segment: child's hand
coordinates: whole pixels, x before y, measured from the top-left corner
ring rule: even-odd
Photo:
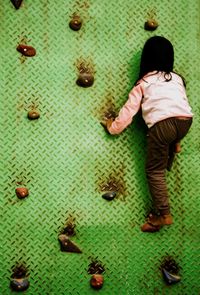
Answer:
[[[114,120],[114,118],[111,118],[107,119],[103,121],[101,121],[101,125],[105,128],[105,131],[109,133],[108,129],[109,129],[112,124],[112,123]]]
[[[107,118],[106,125],[106,126],[108,130],[111,126],[114,120],[113,118],[109,118],[108,120]]]

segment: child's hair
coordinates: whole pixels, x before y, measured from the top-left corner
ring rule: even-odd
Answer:
[[[173,72],[174,58],[174,51],[173,46],[170,41],[163,37],[159,36],[156,36],[149,38],[144,45],[141,57],[140,69],[139,78],[136,83],[141,79],[148,73],[154,71],[160,72],[159,71],[163,72],[165,77],[166,81],[170,81],[172,77],[170,73],[171,72]],[[185,84],[184,78],[180,75],[183,80],[184,86]]]

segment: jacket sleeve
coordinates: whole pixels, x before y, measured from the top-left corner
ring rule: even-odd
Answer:
[[[112,124],[108,129],[109,133],[113,135],[121,133],[128,125],[130,125],[135,114],[139,111],[143,94],[142,90],[141,83],[140,83],[133,88],[129,94],[128,100],[127,101],[121,109],[118,116],[115,119]]]

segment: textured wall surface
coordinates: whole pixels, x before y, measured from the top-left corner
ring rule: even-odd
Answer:
[[[200,49],[200,11],[199,0],[156,1],[116,0],[56,0],[25,0],[17,11],[9,0],[0,0],[0,98],[1,102],[0,113],[1,132],[0,149],[1,176],[0,181],[0,213],[1,217],[0,232],[0,295],[14,294],[9,287],[13,267],[23,263],[28,269],[30,286],[25,294],[40,295],[85,295],[98,293],[108,295],[172,294],[177,295],[200,295],[200,230],[199,226],[200,206],[200,138],[200,105],[199,101],[200,69],[199,53]],[[167,175],[174,225],[152,235],[140,232],[140,228],[151,206],[144,170],[146,148],[145,127],[139,114],[134,120],[132,125],[119,136],[113,137],[105,133],[99,122],[109,108],[117,112],[126,100],[138,74],[141,50],[146,39],[154,35],[162,35],[171,40],[175,48],[175,70],[185,76],[187,83],[187,93],[195,115],[192,129],[182,143],[182,153],[177,155],[172,171]],[[72,238],[84,253],[78,254],[61,252],[57,237],[70,219],[74,222],[76,235]],[[172,256],[180,267],[181,282],[173,286],[166,286],[159,267],[166,256]],[[95,259],[101,262],[105,269],[104,276],[105,282],[103,288],[98,291],[91,289],[89,283],[88,265]],[[90,68],[94,72],[95,82],[91,88],[82,88],[76,85],[76,81],[80,65]],[[119,189],[117,196],[111,203],[102,198],[102,187],[108,184],[113,179]],[[33,46],[38,51],[34,57],[23,57],[15,48],[21,43]],[[70,29],[68,23],[75,12],[84,20],[80,30],[76,32]],[[153,16],[160,24],[155,32],[144,31],[144,22]],[[14,190],[20,186],[26,186],[30,192],[28,198],[19,201]],[[27,112],[32,109],[37,109],[40,113],[40,119],[33,121],[28,120]]]

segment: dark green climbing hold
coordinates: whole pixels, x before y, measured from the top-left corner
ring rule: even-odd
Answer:
[[[12,3],[16,9],[19,9],[23,0],[11,0]]]
[[[173,274],[169,272],[164,268],[162,270],[163,276],[167,284],[171,285],[172,284],[178,283],[181,279],[180,276]]]
[[[108,192],[102,195],[102,199],[103,198],[109,201],[113,200],[116,196],[118,194],[114,191],[110,191],[112,192]]]

